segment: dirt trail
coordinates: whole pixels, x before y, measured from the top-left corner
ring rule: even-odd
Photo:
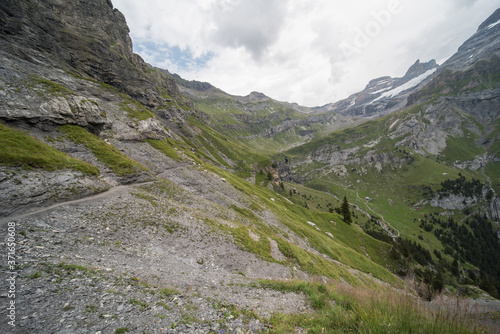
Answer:
[[[382,215],[377,212],[372,208],[370,206],[368,203],[365,203],[368,209],[375,215],[381,219],[380,226],[388,233],[391,238],[396,238],[400,236],[400,232],[389,223],[388,223]],[[372,216],[364,210],[358,205],[354,204],[359,211],[368,216]],[[358,192],[356,190],[356,195],[359,200],[362,201],[364,200],[360,197]],[[327,180],[321,180],[335,185],[337,185]],[[392,231],[392,230],[396,231],[396,236]]]
[[[25,218],[48,211],[64,206],[73,206],[84,203],[94,200],[108,197],[113,195],[127,192],[130,188],[153,183],[154,181],[139,183],[127,185],[122,185],[113,187],[101,193],[77,199],[54,204],[47,207],[40,208],[35,210],[26,212],[21,214],[17,213],[12,214],[8,216],[0,218],[0,224],[7,222]]]
[[[378,217],[383,221],[379,222],[381,227],[390,235],[393,239],[400,236],[400,232],[389,223],[387,222],[383,216],[372,209],[368,203],[366,203],[367,208]],[[361,199],[358,192],[356,190],[356,195],[358,199],[362,201],[364,199]],[[358,206],[358,209],[364,213],[367,214],[367,213]],[[397,232],[397,235],[393,235],[395,234],[391,231],[391,229]]]

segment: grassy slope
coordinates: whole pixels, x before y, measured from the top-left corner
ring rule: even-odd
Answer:
[[[281,263],[290,266],[296,266],[313,275],[320,275],[339,280],[342,279],[354,285],[370,285],[374,283],[362,275],[354,275],[348,268],[354,268],[373,275],[395,286],[401,286],[401,281],[380,265],[373,262],[363,253],[361,246],[372,255],[388,252],[389,246],[368,236],[354,226],[348,225],[342,222],[337,215],[327,215],[309,211],[299,206],[287,202],[282,196],[267,188],[256,186],[210,164],[206,164],[195,168],[211,170],[224,178],[244,194],[248,201],[245,205],[232,205],[228,208],[220,207],[221,217],[214,217],[202,212],[192,213],[218,233],[231,236],[236,244],[245,250],[254,253],[265,261]],[[148,193],[134,194],[140,198],[148,201],[156,207],[161,200],[159,197],[165,197],[178,202],[180,206],[187,205],[192,195],[168,180],[163,180],[151,185],[146,185],[141,188]],[[305,250],[290,242],[290,234],[284,230],[290,230],[303,239],[307,238],[309,244],[334,259],[344,263],[339,265],[316,254]],[[261,218],[260,212],[271,210],[281,222],[285,228],[270,224]],[[276,240],[279,248],[287,258],[283,261],[278,261],[271,256],[270,239]],[[317,225],[322,228],[320,233],[306,222],[311,220],[315,221]],[[230,226],[218,220],[228,221],[228,211],[232,211]],[[252,240],[249,231],[258,236],[260,241]],[[324,233],[328,231],[336,235],[333,240]],[[349,239],[356,239],[356,242],[342,242]],[[383,264],[383,257],[377,259]]]
[[[389,251],[390,246],[374,239],[359,230],[357,226],[344,223],[339,215],[312,211],[290,202],[283,196],[268,188],[255,186],[228,172],[210,165],[205,165],[205,168],[209,169],[223,177],[237,189],[258,199],[252,204],[255,209],[264,206],[273,211],[283,224],[297,235],[307,239],[310,245],[333,259],[353,268],[372,274],[377,277],[392,284],[398,284],[399,280],[385,268],[384,258],[383,254]],[[253,223],[259,232],[276,240],[280,249],[291,263],[298,263],[304,270],[314,274],[318,274],[337,279],[341,276],[345,279],[354,283],[353,278],[338,266],[320,257],[295,246],[287,241],[285,235],[271,230],[256,219]],[[375,263],[364,254],[363,247],[369,254],[373,254],[373,260],[380,263]],[[322,231],[320,232],[307,223],[312,222]],[[325,232],[331,233],[334,237],[333,241]]]
[[[238,189],[254,198],[255,202],[249,204],[250,209],[232,207],[249,225],[238,223],[236,227],[231,228],[209,221],[221,232],[232,236],[238,245],[268,261],[276,261],[270,255],[270,249],[267,236],[277,241],[281,251],[288,257],[283,263],[300,267],[309,273],[323,275],[336,279],[342,278],[356,287],[336,284],[322,284],[299,281],[283,282],[263,280],[259,282],[258,286],[279,291],[292,291],[305,294],[309,301],[313,311],[307,314],[288,314],[274,313],[269,320],[273,333],[287,333],[299,327],[307,329],[309,333],[323,333],[324,331],[386,332],[389,328],[395,332],[410,331],[418,327],[423,332],[442,332],[469,333],[477,332],[480,328],[467,316],[429,311],[408,294],[397,293],[390,289],[375,288],[370,281],[353,275],[347,268],[358,268],[394,285],[401,286],[401,281],[381,266],[369,260],[359,247],[363,246],[376,262],[383,261],[383,257],[375,257],[388,251],[388,246],[366,235],[355,226],[343,223],[338,215],[325,213],[320,210],[308,210],[299,205],[290,203],[282,196],[267,188],[252,185],[236,176],[209,164],[202,166],[215,172],[224,177]],[[348,266],[339,266],[294,245],[288,241],[283,231],[270,228],[253,213],[262,209],[267,206],[277,215],[284,224],[297,234],[308,239],[311,245]],[[157,184],[143,187],[152,194],[140,197],[154,203],[158,191],[173,194],[182,202],[182,190],[168,180]],[[320,198],[317,203],[332,203],[336,199],[327,194],[300,186],[296,186],[301,193]],[[80,129],[71,128],[62,130],[78,140],[91,137]],[[313,221],[322,231],[334,234],[334,240],[317,231],[310,226],[306,221]],[[255,243],[248,233],[249,228],[260,237],[260,241]]]
[[[181,160],[181,159],[176,150],[177,148],[173,140],[172,139],[160,140],[150,139],[145,140],[153,147],[158,150],[165,154],[167,156],[173,159],[178,161]]]
[[[238,136],[253,134],[263,129],[231,130],[223,134],[193,118],[187,121],[200,130],[199,136],[185,138],[185,143],[173,141],[148,141],[150,145],[177,160],[181,159],[175,150],[181,150],[204,168],[211,170],[227,180],[237,189],[254,198],[247,208],[235,207],[229,208],[237,213],[245,223],[237,222],[237,227],[231,228],[208,221],[222,232],[232,235],[238,245],[268,261],[275,261],[270,254],[270,247],[267,238],[274,239],[287,259],[282,263],[290,265],[299,265],[304,271],[337,279],[341,278],[354,285],[359,285],[363,280],[350,272],[348,268],[355,268],[395,285],[400,285],[401,281],[385,268],[390,246],[367,235],[354,224],[346,225],[339,215],[326,212],[327,204],[338,203],[336,198],[316,190],[287,184],[286,191],[293,187],[298,188],[300,193],[314,198],[310,210],[303,207],[304,202],[299,196],[292,196],[290,200],[268,188],[253,185],[226,170],[215,167],[212,163],[228,168],[232,167],[225,157],[235,162],[240,170],[249,171],[254,163],[264,168],[272,161],[262,153],[275,152],[296,138],[294,133],[282,134],[282,143],[264,139],[241,141],[233,139]],[[415,240],[418,229],[413,221],[424,213],[433,212],[433,208],[427,207],[421,212],[416,212],[412,206],[420,197],[420,186],[429,185],[433,186],[446,179],[455,177],[459,171],[428,158],[413,154],[415,161],[398,171],[385,170],[380,174],[370,168],[366,173],[352,174],[346,178],[337,177],[334,173],[321,174],[313,172],[320,166],[310,166],[313,177],[307,184],[311,186],[318,186],[340,197],[347,194],[351,203],[355,203],[370,213],[380,214],[396,228],[404,234]],[[393,115],[354,128],[344,129],[334,134],[288,151],[287,155],[296,157],[323,146],[346,148],[369,143],[386,133],[385,129],[394,121]],[[72,141],[86,145],[92,152],[118,175],[125,175],[141,171],[145,168],[133,161],[82,128],[71,126],[58,128]],[[264,208],[270,209],[289,230],[308,241],[311,246],[344,265],[338,265],[291,243],[286,232],[278,228],[272,228],[255,214]],[[443,155],[449,159],[466,154],[471,156],[477,153],[464,138],[451,138],[449,144],[449,151]],[[201,107],[218,121],[214,127],[226,124],[239,124],[230,114],[242,112],[238,110],[229,110],[223,113],[212,105]],[[329,298],[338,302],[331,287],[291,287],[307,294],[311,291],[321,291],[324,303],[311,300],[321,311]],[[127,100],[121,107],[132,118],[138,120],[153,117],[150,113]],[[55,158],[39,165],[34,162],[23,163],[26,158],[12,157],[3,162],[17,159],[19,165],[47,168],[56,168]],[[315,313],[315,325],[321,324],[338,311],[328,308],[325,312]],[[368,309],[359,308],[355,320],[344,329],[356,329],[361,318],[368,324],[370,320],[362,316]],[[385,139],[378,144],[382,152],[392,152],[395,140]],[[425,242],[434,248],[440,248],[440,244],[433,235],[424,233]],[[353,314],[347,306],[341,322],[348,324]],[[386,309],[378,322],[397,313],[396,309]],[[290,325],[294,321],[308,322],[306,318],[294,319],[284,316],[285,324]],[[249,228],[261,238],[258,243],[249,237]],[[28,160],[37,161],[31,153],[40,149],[27,150]],[[497,165],[486,169],[493,175],[498,175]],[[410,114],[420,112],[419,105],[405,112]],[[498,151],[496,143],[489,148],[490,153]],[[290,288],[279,284],[271,287],[281,289]],[[268,115],[268,110],[255,115],[261,117]],[[2,132],[1,140],[13,135]],[[70,168],[72,161],[57,168]],[[186,149],[186,145],[196,149],[196,154]],[[306,222],[312,222],[322,231],[318,231]],[[375,199],[368,203],[363,199],[367,196]],[[465,172],[466,176],[473,177],[479,174]],[[164,187],[176,187],[166,182]],[[360,215],[355,219],[365,219],[365,215]],[[332,233],[334,240],[324,233]],[[84,167],[75,168],[92,168],[82,163]],[[360,300],[350,303],[361,304]],[[4,145],[17,145],[10,142]],[[52,152],[43,155],[50,157]],[[463,151],[464,143],[468,148]],[[370,150],[366,148],[359,153]]]
[[[305,272],[337,279],[343,279],[353,284],[360,284],[364,281],[370,285],[370,280],[355,276],[349,269],[353,268],[371,274],[393,285],[398,285],[402,282],[384,267],[383,254],[388,251],[389,246],[366,235],[354,225],[345,225],[337,214],[311,211],[287,201],[284,197],[265,187],[255,186],[235,175],[213,165],[239,170],[241,175],[253,170],[253,167],[264,168],[271,164],[271,159],[261,153],[261,148],[273,143],[271,139],[265,139],[256,147],[240,142],[215,130],[193,117],[188,120],[189,126],[197,128],[196,134],[182,142],[169,139],[161,141],[148,140],[149,144],[173,159],[180,160],[179,150],[205,168],[213,171],[232,183],[235,187],[253,198],[253,202],[247,207],[230,207],[245,223],[237,222],[237,227],[232,228],[216,225],[221,232],[232,235],[238,245],[268,261],[277,261],[271,257],[268,238],[274,239],[287,258],[282,264],[301,267]],[[2,148],[13,148],[2,150],[2,163],[49,169],[72,168],[91,174],[98,174],[98,168],[70,157],[21,133],[2,126],[1,131]],[[85,146],[102,162],[118,176],[124,176],[139,173],[148,169],[131,159],[82,127],[65,124],[57,129],[66,139]],[[271,126],[280,124],[285,118],[303,117],[294,111],[278,105],[261,106],[257,103],[251,115],[257,120],[267,118],[263,127],[258,123],[246,133],[251,135],[266,130]],[[277,228],[271,227],[254,212],[270,209],[286,227],[302,238],[306,238],[312,247],[343,264],[340,265],[314,253],[303,249],[290,242],[287,233]],[[120,108],[129,119],[137,121],[155,117],[151,112],[126,95],[120,94],[122,101]],[[69,95],[74,93],[59,85],[39,78],[33,78],[33,85],[44,87],[44,91],[52,94]],[[296,140],[295,128],[291,134],[280,134],[283,143]],[[261,237],[257,243],[249,235],[249,229]],[[226,114],[221,121],[222,125],[231,121]],[[308,221],[314,222],[321,232],[308,225]],[[271,151],[282,147],[282,144],[273,144]],[[154,200],[150,195],[140,197],[149,200]],[[375,262],[369,259],[365,252],[372,255]],[[334,239],[325,234],[325,231],[334,235]],[[104,89],[112,89],[104,85]]]
[[[28,135],[22,132],[0,124],[0,165],[20,166],[26,168],[39,168],[51,171],[53,170],[70,169],[81,172],[88,175],[99,175],[99,169],[92,165],[71,157],[64,153],[59,151],[52,147],[43,143]]]
[[[282,292],[302,292],[307,296],[313,309],[313,313],[293,314],[274,313],[270,321],[273,326],[272,333],[293,333],[297,327],[303,328],[308,333],[482,333],[485,329],[480,326],[474,318],[471,311],[463,307],[446,312],[429,310],[423,303],[412,296],[411,291],[400,292],[389,289],[373,289],[361,287],[352,287],[341,284],[322,284],[298,281],[278,282],[279,281],[261,280],[260,286]]]
[[[374,149],[371,144],[378,140],[375,149],[383,153],[389,153],[399,158],[412,157],[413,161],[393,169],[386,168],[380,173],[372,167],[363,172],[358,170],[347,177],[340,177],[324,169],[325,165],[317,162],[299,165],[300,172],[308,174],[308,180],[304,185],[332,193],[341,199],[346,194],[350,202],[359,205],[363,210],[388,222],[396,234],[400,233],[411,240],[424,244],[431,249],[442,250],[442,246],[433,233],[423,231],[419,226],[418,220],[425,214],[443,211],[428,205],[416,210],[415,206],[423,197],[425,187],[429,186],[434,190],[439,187],[440,182],[458,177],[459,171],[468,178],[478,178],[485,183],[486,177],[479,172],[457,170],[451,166],[457,160],[471,160],[486,150],[474,144],[479,135],[463,127],[464,137],[448,137],[447,148],[438,158],[425,157],[410,151],[395,150],[395,143],[403,138],[387,138],[388,129],[395,120],[408,117],[416,117],[426,122],[421,113],[425,105],[416,105],[404,111],[351,128],[341,130],[333,134],[294,148],[285,153],[287,157],[300,157],[319,148],[347,149],[360,145],[361,149],[355,153],[361,156]],[[299,196],[289,197],[292,201],[302,207],[307,202],[312,211],[317,211],[315,219],[303,214],[301,218],[286,216],[286,221],[313,221],[327,211],[327,205],[339,206],[335,198],[324,199],[325,195],[318,195],[318,191],[312,200]],[[241,110],[223,109],[206,104],[205,109],[222,124],[235,124],[231,113],[241,113]],[[361,254],[365,246],[357,243],[355,235],[343,230],[335,240],[342,244],[347,244]],[[335,250],[323,244],[318,238],[308,236],[316,248],[335,259],[345,261]],[[336,230],[331,228],[335,219],[321,218],[315,224],[324,232],[335,234]],[[386,255],[376,252],[370,253],[370,247],[365,251],[376,263],[383,264]],[[362,226],[368,217],[358,212],[354,220]],[[498,171],[496,166],[490,164],[485,171],[494,177]],[[266,185],[265,176],[256,178],[256,184]],[[300,226],[287,226],[300,235],[302,231]],[[307,194],[311,197],[312,189],[303,189],[301,195]],[[243,135],[247,133],[227,132],[231,135]],[[291,251],[284,245],[280,245],[284,252]],[[360,166],[346,166],[349,171]],[[455,218],[463,218],[462,213],[458,212]],[[367,202],[364,197],[370,197],[373,201]],[[268,152],[275,150],[275,146],[268,148]],[[287,191],[295,185],[287,185]],[[495,150],[496,146],[492,145],[490,151]],[[484,133],[484,127],[479,126],[480,130]],[[220,160],[217,156],[213,161]]]
[[[373,255],[387,251],[388,246],[373,239],[355,228],[342,222],[337,215],[313,212],[288,202],[280,195],[269,189],[252,185],[236,176],[207,163],[206,168],[211,169],[227,179],[243,192],[254,195],[257,199],[251,208],[255,210],[262,210],[265,206],[275,212],[282,222],[299,236],[307,237],[312,246],[350,267],[362,270],[393,284],[397,284],[398,280],[383,267],[370,261],[361,251],[361,244]],[[294,265],[299,265],[306,271],[311,273],[339,279],[341,277],[355,284],[358,280],[346,269],[289,243],[281,233],[271,229],[249,209],[234,207],[236,213],[251,222],[250,226],[240,224],[238,228],[226,228],[226,232],[234,236],[236,242],[246,249],[269,261],[275,261],[271,256],[267,237],[275,239],[288,258],[287,262]],[[1,125],[2,146],[13,148],[9,150],[3,150],[2,162],[49,169],[74,167],[78,170],[86,170],[90,173],[97,173],[97,168],[70,157],[26,135]],[[118,175],[125,175],[143,170],[142,166],[122,154],[83,128],[68,125],[58,128],[68,139],[86,146],[101,160]],[[160,150],[167,152],[171,157],[178,157],[171,148],[172,144],[161,141],[152,141],[152,146],[158,146]],[[306,221],[314,221],[323,232],[329,232],[337,236],[334,240],[312,228]],[[252,229],[264,242],[256,242],[248,236],[248,228]],[[350,236],[357,239],[353,246],[349,241]],[[8,152],[16,152],[16,156],[8,155]],[[33,153],[41,153],[42,160]],[[277,202],[271,200],[271,196],[276,198]],[[334,225],[329,221],[336,221]],[[382,263],[382,258],[377,259]]]
[[[301,119],[308,116],[273,101],[257,102],[249,102],[243,103],[229,97],[218,96],[204,99],[192,99],[195,102],[196,108],[210,115],[211,123],[212,128],[224,135],[235,139],[250,152],[257,153],[262,153],[270,155],[281,150],[304,142],[304,139],[300,137],[300,131],[305,129],[302,127],[295,127],[271,137],[263,136],[265,132],[272,127],[280,124],[284,121],[291,119]],[[313,124],[307,127],[308,129],[321,130],[324,126],[320,124]],[[242,121],[247,118],[250,121]]]
[[[403,332],[436,333],[446,332],[461,333],[478,333],[483,330],[476,322],[472,315],[463,309],[446,312],[429,310],[414,294],[412,290],[399,291],[393,288],[383,287],[355,277],[343,266],[333,265],[322,258],[300,249],[287,241],[283,235],[283,231],[259,221],[257,214],[260,206],[268,206],[284,200],[269,189],[252,186],[236,177],[210,165],[205,165],[200,168],[208,168],[226,178],[236,187],[254,198],[254,202],[247,204],[252,210],[233,206],[229,209],[241,214],[240,218],[230,222],[232,227],[212,220],[205,220],[216,232],[232,236],[237,245],[269,261],[275,261],[270,255],[269,237],[277,241],[281,249],[288,258],[282,263],[300,267],[304,270],[314,274],[320,274],[336,279],[342,278],[352,285],[331,281],[327,285],[314,282],[261,280],[250,283],[251,287],[265,288],[281,292],[290,292],[303,293],[309,301],[311,312],[289,314],[275,313],[268,319],[260,319],[271,324],[269,333],[291,333],[300,328],[310,333],[348,332],[371,333]],[[191,196],[170,181],[166,180],[141,187],[150,194],[140,196],[156,206],[162,201],[157,196],[165,196],[172,200],[189,205],[185,200]],[[289,217],[301,217],[300,219],[318,219],[318,215],[291,205],[286,207],[294,212]],[[304,237],[313,238],[316,231],[304,223]],[[232,305],[228,305],[236,317],[249,311]],[[249,237],[249,229],[261,238],[258,242]],[[278,204],[271,209],[278,214],[283,208]],[[275,196],[274,201],[266,199],[271,195]],[[354,254],[341,249],[350,257]],[[221,208],[222,213],[228,209]],[[343,224],[347,229],[351,226]],[[301,225],[298,221],[293,224]],[[199,212],[202,218],[204,213]]]
[[[251,209],[260,210],[263,206],[271,208],[284,224],[298,235],[307,238],[313,247],[350,267],[371,273],[375,276],[392,284],[398,284],[398,279],[384,268],[383,253],[387,252],[389,246],[368,236],[354,226],[349,226],[342,222],[339,216],[321,212],[313,212],[286,201],[284,197],[267,188],[252,185],[236,176],[203,161],[208,161],[227,168],[231,167],[225,157],[237,163],[239,170],[251,170],[250,164],[264,167],[270,164],[270,159],[263,155],[250,152],[236,140],[226,137],[194,118],[189,118],[189,124],[199,129],[199,135],[181,143],[171,139],[165,140],[148,140],[149,144],[175,160],[180,160],[179,151],[208,168],[223,176],[245,193],[255,195],[259,200]],[[346,269],[291,244],[287,240],[282,234],[272,230],[247,209],[234,207],[233,210],[243,217],[251,221],[250,228],[265,241],[269,237],[276,240],[279,246],[286,255],[291,264],[299,265],[308,272],[339,279],[341,277],[353,283],[358,282]],[[144,168],[81,127],[67,125],[58,128],[68,139],[88,147],[98,159],[102,161],[119,176],[139,172]],[[243,225],[228,232],[233,235],[237,243],[267,260],[274,261],[270,255],[269,244],[256,243],[249,237],[248,227]],[[313,221],[322,231],[321,233],[312,228],[306,221]],[[131,118],[138,119],[143,118],[125,109]],[[334,241],[323,232],[331,232],[335,237]],[[378,262],[377,264],[368,259],[365,252]],[[141,111],[147,119],[151,116],[148,112]],[[278,202],[269,199],[274,196]],[[194,154],[189,147],[195,148]],[[134,105],[134,110],[141,109]]]
[[[196,127],[200,130],[201,134],[196,137],[189,139],[188,144],[193,148],[204,153],[204,156],[217,165],[221,165],[227,167],[231,167],[225,159],[220,155],[226,156],[238,165],[238,169],[243,170],[247,170],[251,169],[250,165],[257,164],[257,166],[264,167],[271,164],[271,161],[269,157],[251,150],[240,142],[228,136],[226,136],[214,130],[194,117],[188,118],[188,121],[191,125]]]

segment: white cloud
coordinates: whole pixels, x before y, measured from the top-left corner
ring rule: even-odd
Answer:
[[[286,1],[282,0],[238,0],[236,1],[217,3],[213,7],[213,20],[215,27],[211,35],[215,43],[219,44],[224,47],[234,48],[243,47],[250,52],[255,60],[260,60],[264,52],[276,41],[286,14]]]
[[[362,89],[371,79],[385,75],[402,76],[417,58],[425,62],[433,58],[439,60],[452,54],[498,6],[495,0],[444,0],[440,1],[378,0],[337,1],[323,0],[310,1],[306,0],[113,0],[114,6],[124,13],[130,28],[135,50],[149,63],[178,73],[185,78],[209,82],[231,94],[244,95],[256,90],[276,99],[312,106],[333,102]]]

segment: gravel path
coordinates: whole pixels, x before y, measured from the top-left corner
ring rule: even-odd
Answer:
[[[280,264],[266,262],[236,246],[231,236],[217,231],[213,222],[230,225],[233,219],[223,205],[244,200],[234,189],[205,172],[186,168],[170,172],[172,178],[180,174],[205,174],[205,181],[185,185],[186,190],[172,186],[168,195],[155,196],[144,188],[155,189],[162,183],[147,183],[140,185],[118,186],[100,194],[0,219],[2,249],[6,248],[9,227],[15,223],[15,254],[17,266],[12,271],[7,266],[7,254],[2,254],[1,281],[5,283],[11,271],[15,272],[16,308],[15,327],[11,327],[5,320],[0,322],[0,333],[113,333],[128,330],[128,333],[252,333],[268,329],[267,320],[274,312],[310,312],[309,306],[303,295],[277,292],[260,288],[257,279],[288,279],[307,275]],[[0,318],[5,319],[8,314],[5,305],[13,299],[2,288]],[[203,193],[203,182],[222,182],[218,193]],[[273,256],[280,257],[278,248],[273,246]],[[212,222],[207,224],[207,216]]]

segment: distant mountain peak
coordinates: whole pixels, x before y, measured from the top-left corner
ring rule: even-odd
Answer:
[[[246,102],[260,102],[272,99],[261,92],[253,91],[248,95],[239,97],[236,97],[238,100]]]
[[[409,67],[405,75],[399,78],[393,78],[389,76],[385,76],[370,80],[363,91],[354,94],[343,100],[323,106],[322,110],[332,111],[345,116],[359,116],[372,117],[375,115],[380,116],[391,112],[405,105],[406,97],[432,74],[439,66],[434,59],[427,62],[421,62],[419,58],[414,64]]]
[[[260,92],[254,91],[252,91],[249,95],[249,97],[260,98],[260,99],[265,98],[269,98],[266,95]]]
[[[434,59],[430,60],[430,61],[425,63],[421,63],[419,59],[407,70],[407,71],[403,78],[402,79],[403,82],[410,80],[426,72],[431,69],[438,67],[438,65]]]

